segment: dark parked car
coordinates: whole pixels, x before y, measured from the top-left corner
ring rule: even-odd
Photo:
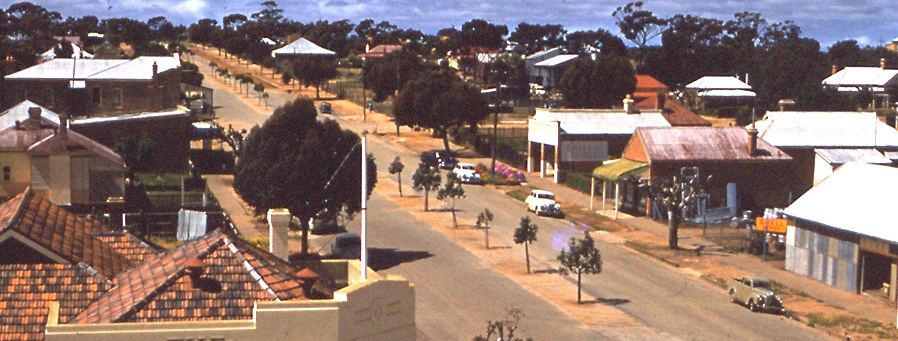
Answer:
[[[321,102],[319,106],[319,112],[323,114],[331,114],[332,112],[332,108],[331,103],[327,102]]]
[[[422,161],[431,166],[438,167],[442,169],[452,169],[458,164],[458,160],[449,152],[445,150],[431,150],[422,153],[421,158]]]

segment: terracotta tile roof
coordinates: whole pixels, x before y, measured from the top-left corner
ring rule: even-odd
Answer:
[[[112,232],[102,231],[94,233],[94,237],[102,241],[130,260],[131,262],[135,264],[152,257],[160,252],[160,249],[144,241],[129,233],[116,231]]]
[[[15,233],[34,242],[56,256],[74,264],[84,262],[107,277],[112,277],[131,266],[131,262],[127,258],[99,239],[94,238],[93,233],[103,231],[105,226],[100,221],[89,221],[65,210],[28,190],[0,206],[0,235]]]
[[[252,320],[254,302],[259,301],[289,300],[304,299],[297,269],[286,262],[245,242],[216,231],[181,247],[155,256],[121,274],[114,279],[116,286],[73,319],[71,323],[76,324],[130,322],[152,322],[218,320]],[[201,277],[192,277],[187,263],[198,258],[205,262],[204,272]],[[332,291],[319,283],[315,288],[320,293],[332,295]]]
[[[636,86],[636,90],[643,89],[639,91],[652,91],[656,90],[667,91],[667,86],[649,75],[640,74],[635,76],[637,81]]]
[[[672,126],[712,126],[711,122],[701,117],[684,106],[671,96],[666,96],[664,103],[664,108],[662,114]],[[659,97],[654,96],[645,96],[644,99],[634,105],[634,109],[645,110],[649,110],[658,109],[659,103]]]
[[[0,340],[43,340],[45,327],[49,311],[49,302],[58,301],[60,305],[59,314],[60,322],[64,324],[110,288],[112,284],[103,277],[82,266],[71,264],[9,264],[0,266]]]

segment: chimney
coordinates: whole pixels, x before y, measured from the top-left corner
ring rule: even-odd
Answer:
[[[40,128],[40,119],[42,111],[41,107],[29,107],[28,112],[29,117],[24,123],[24,128],[27,130],[35,130]]]
[[[308,268],[305,268],[297,273],[296,275],[301,282],[302,292],[303,290],[303,296],[307,298],[312,298],[312,288],[319,278],[319,276],[313,271]]]
[[[748,152],[749,156],[753,157],[757,155],[757,149],[758,131],[755,126],[754,122],[747,130],[749,139],[748,144]]]
[[[269,242],[270,252],[281,259],[288,260],[288,231],[290,222],[292,218],[288,209],[281,208],[277,209],[269,209],[267,217],[269,224]]]
[[[666,95],[662,93],[658,93],[656,94],[657,98],[656,105],[656,109],[660,110],[665,108],[666,96]]]
[[[831,75],[832,75],[838,72],[837,65],[833,64],[831,67]]]
[[[880,61],[880,68],[884,70],[885,70],[886,63],[886,59],[885,58],[881,58]]]
[[[60,146],[63,150],[67,149],[67,129],[69,119],[67,114],[59,114],[59,126],[57,130],[57,134],[59,135],[60,141]]]
[[[154,79],[157,74],[158,74],[158,66],[156,62],[154,60],[152,67],[152,73]]]
[[[633,112],[633,105],[635,101],[632,99],[630,94],[627,94],[624,100],[623,101],[623,105],[624,111],[628,114],[632,114]]]

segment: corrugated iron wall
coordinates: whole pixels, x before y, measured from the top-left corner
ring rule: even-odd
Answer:
[[[858,244],[842,240],[792,226],[788,226],[787,235],[785,269],[794,273],[810,277],[850,292],[857,292],[858,274]]]

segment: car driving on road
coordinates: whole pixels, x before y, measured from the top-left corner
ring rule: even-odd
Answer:
[[[421,158],[422,161],[429,165],[449,170],[454,168],[458,164],[458,160],[448,151],[444,150],[431,150],[422,153]]]
[[[543,190],[532,190],[529,196],[524,200],[527,206],[527,210],[543,216],[563,217],[563,213],[560,205],[556,203],[554,194],[551,192]]]

